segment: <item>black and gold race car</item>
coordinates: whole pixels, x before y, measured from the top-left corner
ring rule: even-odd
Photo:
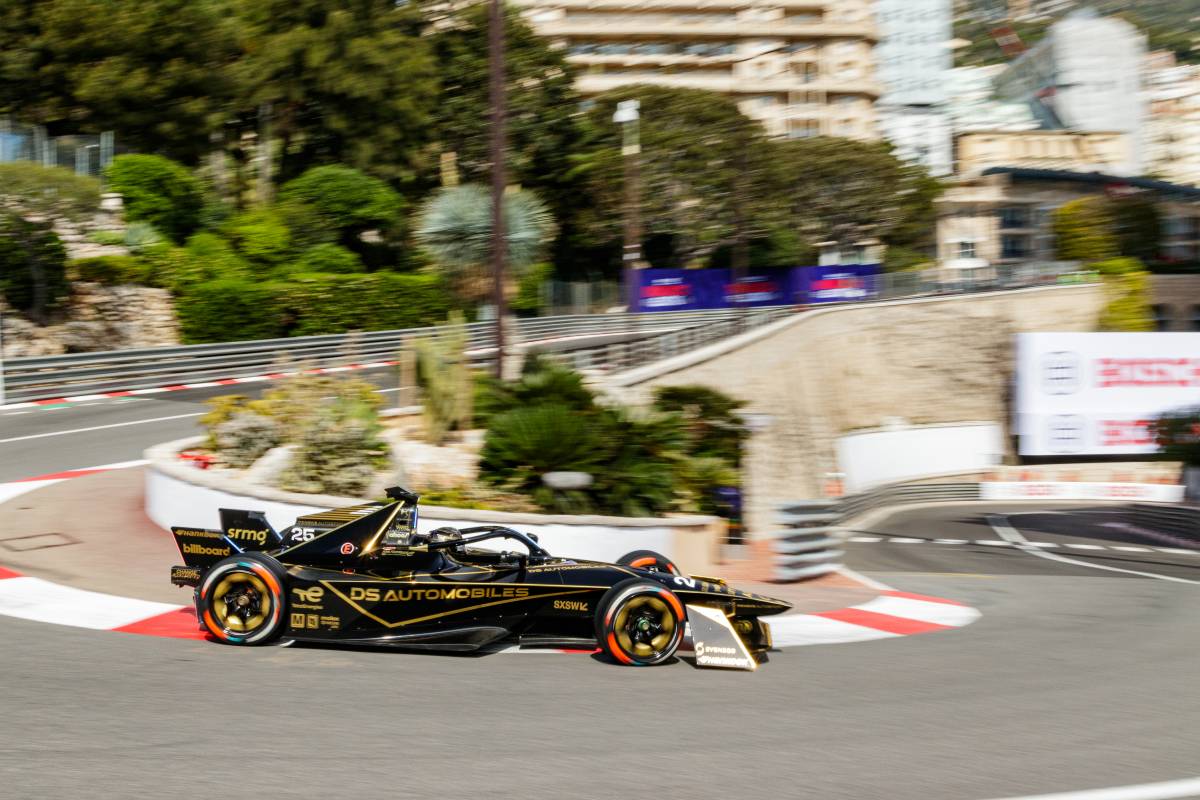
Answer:
[[[178,527],[172,529],[185,564],[171,569],[171,582],[194,588],[197,617],[213,638],[230,644],[255,645],[278,639],[392,646],[428,650],[467,651],[509,643],[527,647],[599,648],[617,663],[652,666],[672,659],[689,629],[697,665],[753,669],[771,645],[769,630],[760,617],[789,610],[786,602],[730,588],[720,579],[683,575],[667,558],[649,551],[634,551],[614,564],[553,557],[537,544],[537,537],[499,526],[440,528],[424,534],[417,531],[417,494],[393,487],[385,503],[369,503],[300,517],[288,529],[277,532],[260,512],[222,509],[220,531]],[[489,542],[514,542],[513,552],[471,546]]]

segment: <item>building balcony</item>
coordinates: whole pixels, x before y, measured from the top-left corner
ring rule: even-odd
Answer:
[[[694,10],[699,8],[740,10],[747,7],[745,0],[531,0],[514,0],[514,5],[527,11],[542,9],[638,11],[657,10]],[[771,7],[794,11],[822,13],[829,4],[828,0],[773,0]]]
[[[537,22],[532,24],[538,33],[546,37],[615,38],[642,37],[696,39],[717,38],[721,39],[760,38],[779,40],[855,39],[873,42],[877,40],[877,29],[871,24],[798,23],[781,20],[749,20],[677,21],[657,19],[637,20],[627,16],[614,15],[612,20],[601,19],[598,14],[596,19],[578,20],[565,19]]]
[[[598,94],[623,86],[640,83],[679,88],[693,88],[728,94],[763,94],[805,92],[820,92],[845,95],[859,95],[874,98],[881,94],[882,86],[872,81],[824,81],[804,83],[795,77],[784,75],[754,77],[738,76],[723,70],[701,70],[685,72],[667,72],[650,70],[579,74],[575,87],[583,94]],[[805,103],[797,107],[827,108],[829,104]]]

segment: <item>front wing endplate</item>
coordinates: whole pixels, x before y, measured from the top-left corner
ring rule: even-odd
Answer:
[[[694,653],[696,667],[735,669],[754,671],[758,664],[721,609],[688,604],[687,613]]]

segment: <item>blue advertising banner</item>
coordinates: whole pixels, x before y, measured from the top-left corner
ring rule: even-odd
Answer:
[[[626,278],[636,312],[692,310],[856,301],[871,297],[877,293],[879,265],[841,265],[837,266],[809,266],[756,272],[734,280],[731,269],[647,269],[626,271]]]

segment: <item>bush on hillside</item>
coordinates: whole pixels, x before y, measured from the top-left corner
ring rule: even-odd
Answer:
[[[150,282],[150,265],[144,260],[135,256],[125,255],[109,255],[76,260],[68,263],[68,276],[73,280],[99,283],[107,285],[144,285]]]
[[[296,272],[309,273],[360,273],[364,271],[364,267],[358,255],[346,248],[336,244],[326,243],[313,246],[301,253],[294,266]]]
[[[298,201],[315,209],[328,225],[342,232],[351,234],[373,228],[389,228],[398,217],[403,206],[401,197],[385,182],[349,167],[338,165],[327,165],[310,169],[283,186],[279,192],[280,201]]]
[[[32,312],[37,315],[58,305],[70,290],[66,276],[66,250],[58,236],[54,233],[49,223],[31,221],[15,215],[0,214],[0,293],[8,305],[18,310]]]
[[[184,339],[188,343],[214,342],[339,333],[354,330],[384,330],[427,326],[445,318],[452,307],[448,294],[435,276],[388,273],[365,274],[299,274],[284,280],[259,283],[235,278],[212,280],[191,286],[180,296],[176,306]]]
[[[122,194],[126,220],[130,222],[145,222],[180,243],[199,226],[203,202],[201,185],[184,166],[164,157],[155,155],[121,155],[113,159],[106,172],[106,176],[113,190]]]
[[[278,265],[286,260],[292,249],[292,238],[291,231],[282,217],[273,209],[257,209],[243,212],[232,217],[225,223],[223,230],[242,257],[253,264],[268,268]]]
[[[189,237],[185,245],[188,256],[197,262],[203,268],[204,280],[213,280],[223,278],[250,278],[252,273],[246,261],[238,255],[229,242],[216,234],[208,232],[201,232]]]

